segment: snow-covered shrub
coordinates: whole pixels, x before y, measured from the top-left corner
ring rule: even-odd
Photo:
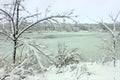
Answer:
[[[10,62],[4,62],[4,65],[1,69],[3,70],[1,74],[0,72],[0,79],[3,80],[21,80],[27,76],[25,75],[29,75],[30,74],[25,74],[25,71],[28,71],[29,73],[29,70],[27,70],[24,68],[24,64],[29,60],[27,59],[23,60],[21,63],[17,64],[19,63],[14,64]]]
[[[78,52],[78,48],[74,48],[70,49],[64,44],[58,44],[58,48],[57,52],[58,50],[58,55],[56,57],[56,67],[60,67],[59,68],[67,65],[75,63],[79,63],[83,58],[81,56]]]
[[[45,50],[44,52],[45,49],[43,45],[38,45],[34,42],[30,41],[25,41],[20,44],[24,44],[20,47],[25,46],[21,49],[23,49],[22,56],[21,54],[17,55],[16,59],[16,63],[13,64],[11,60],[7,57],[7,55],[1,59],[0,67],[1,65],[0,69],[3,70],[1,74],[0,72],[0,79],[3,80],[21,80],[25,78],[29,75],[33,75],[37,73],[44,73],[42,72],[46,71],[46,64],[45,66],[43,61],[50,61],[47,63],[52,63],[52,61],[50,57],[48,56],[50,55],[45,54]]]
[[[50,58],[49,54],[50,55],[48,50],[47,52],[47,48],[43,45],[39,44],[37,44],[33,41],[27,41],[26,43],[26,40],[24,45],[25,47],[25,51],[27,52],[23,52],[25,53],[23,54],[29,58],[28,64],[26,64],[26,67],[28,67],[32,66],[32,68],[36,69],[38,72],[46,68],[49,64],[53,64],[55,62]]]

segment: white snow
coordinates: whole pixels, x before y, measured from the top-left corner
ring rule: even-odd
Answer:
[[[55,67],[56,66],[50,66],[47,70],[47,71],[40,74],[32,75],[34,76],[29,76],[23,80],[120,80],[120,60],[117,61],[117,65],[115,68],[112,63],[113,62],[103,65],[99,63],[93,63],[87,62],[76,64],[72,64],[67,66],[60,69]]]

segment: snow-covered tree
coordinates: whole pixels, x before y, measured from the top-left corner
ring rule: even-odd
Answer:
[[[5,4],[2,6],[6,6],[6,7],[2,9],[0,7],[0,20],[4,20],[7,24],[8,23],[10,29],[9,29],[6,27],[4,27],[0,33],[6,36],[12,41],[13,41],[14,46],[12,47],[14,47],[13,52],[13,63],[17,62],[16,61],[16,56],[17,52],[16,52],[18,47],[22,45],[20,44],[19,43],[19,39],[23,33],[29,29],[30,28],[36,25],[37,24],[45,21],[50,23],[55,22],[59,22],[55,19],[62,18],[62,19],[64,18],[71,19],[72,16],[73,18],[72,13],[72,12],[65,14],[67,13],[52,15],[48,16],[49,11],[48,10],[46,11],[45,9],[45,13],[46,12],[44,17],[42,18],[41,19],[38,15],[40,15],[42,14],[37,12],[39,11],[36,12],[38,13],[32,14],[28,11],[26,9],[23,4],[24,2],[24,0],[12,0],[12,3],[10,4]],[[28,20],[31,20],[36,17],[37,16],[37,19],[36,21],[31,22]],[[24,16],[22,15],[22,13],[26,13],[28,15]],[[26,25],[23,23],[28,22],[30,23]]]
[[[107,35],[111,37],[108,39],[104,39],[104,41],[107,45],[108,46],[104,46],[104,50],[105,49],[109,52],[107,56],[108,58],[108,56],[113,60],[114,66],[115,67],[116,66],[116,62],[117,54],[119,50],[120,46],[119,47],[120,39],[119,41],[120,37],[120,31],[118,29],[118,25],[117,27],[118,21],[117,20],[119,16],[120,12],[119,11],[115,17],[112,16],[114,15],[109,15],[110,18],[112,22],[112,27],[106,23],[105,23],[101,20],[100,24],[102,24],[107,30],[109,34]]]

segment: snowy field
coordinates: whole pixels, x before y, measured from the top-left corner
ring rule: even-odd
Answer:
[[[60,69],[53,67],[55,66],[50,66],[47,70],[49,71],[46,71],[41,74],[37,74],[30,76],[29,76],[25,79],[23,80],[120,80],[120,61],[117,61],[117,66],[115,67],[113,67],[112,63],[108,63],[104,65],[103,65],[99,63],[80,63],[76,65],[77,64],[73,64]]]
[[[74,64],[68,65],[66,67],[58,68],[54,67],[56,66],[51,66],[48,68],[46,68],[46,70],[40,73],[37,73],[29,75],[24,75],[24,77],[20,79],[17,78],[18,74],[16,74],[14,75],[14,79],[13,78],[13,76],[12,75],[7,77],[5,78],[7,79],[1,79],[1,80],[120,80],[120,62],[118,59],[117,64],[116,68],[115,66],[114,68],[112,62],[111,63],[107,63],[103,65],[103,64],[98,63],[94,62],[95,63],[87,62],[83,62],[78,64]],[[0,72],[0,76],[5,72],[1,69]],[[15,77],[16,75],[16,79]]]

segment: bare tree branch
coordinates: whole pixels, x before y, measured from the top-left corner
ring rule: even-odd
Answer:
[[[0,34],[2,34],[8,37],[9,38],[13,41],[14,39],[11,37],[9,37],[11,36],[6,33],[2,32],[0,32]]]
[[[11,15],[9,13],[2,9],[0,9],[0,11],[1,11],[6,15],[13,21],[13,19]]]
[[[56,15],[58,16],[52,16],[38,20],[38,21],[30,25],[25,28],[18,34],[17,38],[19,38],[21,35],[23,33],[27,30],[32,27],[38,23],[43,22],[41,21],[45,21],[55,18],[71,18],[67,16],[62,15],[64,16]]]
[[[108,25],[103,22],[101,24],[113,35],[114,35],[113,31],[110,29]]]
[[[13,5],[14,9],[13,7],[13,11],[12,16],[14,17],[17,4],[17,0],[15,0],[14,4]]]
[[[9,17],[8,22],[9,20],[9,18],[12,23],[12,25],[14,33],[15,33],[14,20],[13,18],[9,13],[2,9],[0,9],[0,12],[1,10],[4,14],[5,15]]]

